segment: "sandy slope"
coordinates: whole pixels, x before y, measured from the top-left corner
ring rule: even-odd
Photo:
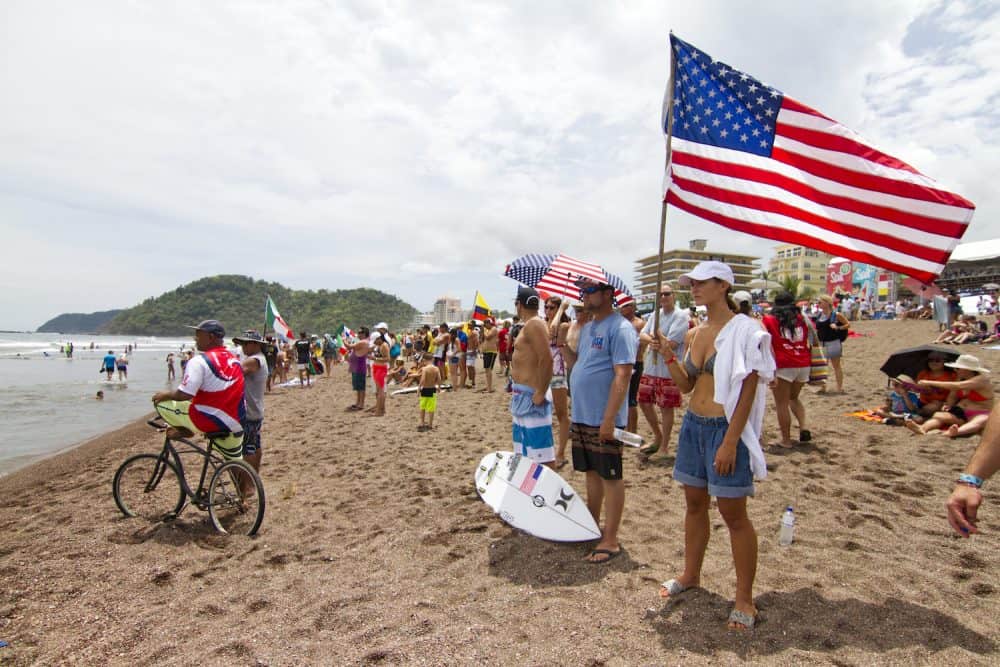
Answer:
[[[762,622],[750,637],[724,630],[734,584],[727,532],[716,513],[702,586],[668,605],[657,598],[657,583],[679,572],[682,562],[683,493],[669,478],[671,455],[643,462],[633,450],[627,456],[628,497],[621,537],[627,553],[606,567],[582,563],[587,546],[546,543],[510,530],[478,500],[471,481],[474,467],[485,451],[507,448],[509,428],[505,394],[443,394],[437,430],[417,434],[415,396],[392,398],[385,420],[342,411],[351,400],[345,368],[310,390],[282,389],[267,398],[264,475],[269,505],[262,533],[257,538],[225,538],[212,533],[203,514],[191,508],[174,524],[147,525],[119,517],[109,491],[114,468],[130,453],[158,448],[158,437],[141,422],[0,480],[0,636],[12,645],[0,650],[2,664],[467,664],[618,665],[734,662],[744,658],[767,664],[997,664],[1000,660],[1000,497],[997,480],[987,490],[981,534],[969,542],[950,537],[942,509],[952,480],[978,441],[912,436],[904,430],[844,417],[845,412],[877,403],[885,383],[877,368],[890,349],[929,340],[934,326],[928,323],[872,322],[855,328],[876,334],[847,343],[848,396],[806,396],[814,443],[768,460],[771,473],[749,505],[762,545],[756,591]],[[799,526],[794,546],[779,549],[775,536],[781,510],[789,502],[796,504]],[[987,364],[1000,369],[1000,353],[981,352]],[[582,475],[566,472],[574,487],[583,490]]]

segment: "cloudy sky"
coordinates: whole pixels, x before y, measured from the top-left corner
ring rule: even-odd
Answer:
[[[112,2],[7,1],[0,4],[0,227],[5,242],[0,271],[0,329],[32,329],[56,314],[126,307],[203,276],[236,272],[302,289],[376,287],[427,311],[438,296],[451,293],[469,306],[478,288],[493,306],[510,307],[515,285],[500,275],[509,260],[526,252],[562,252],[602,263],[631,282],[634,258],[656,252],[665,144],[658,124],[669,67],[668,31],[843,122],[878,146],[975,202],[978,210],[965,241],[1000,237],[1000,111],[1000,13],[996,2],[925,2],[921,0],[778,2],[364,2],[360,1]],[[710,249],[770,254],[771,242],[737,234],[678,212],[669,214],[667,247],[685,246],[689,238],[708,238]]]

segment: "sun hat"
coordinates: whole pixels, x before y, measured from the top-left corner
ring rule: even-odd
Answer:
[[[735,292],[731,295],[733,299],[736,304],[745,303],[752,303],[752,298],[749,292],[743,290]]]
[[[205,320],[195,326],[189,325],[184,325],[188,328],[205,332],[219,338],[225,338],[225,330],[219,321],[212,319],[209,320]]]
[[[234,343],[240,344],[245,343],[253,343],[264,344],[264,340],[261,334],[255,330],[246,330],[242,336],[236,336],[232,339]]]
[[[911,388],[917,388],[919,387],[912,377],[906,374],[900,374],[893,379]]]
[[[599,287],[606,290],[613,289],[613,286],[609,283],[601,281],[585,276],[580,275],[574,282],[574,285],[581,288],[586,287]]]
[[[990,374],[989,370],[982,366],[980,360],[975,356],[967,354],[962,354],[953,362],[944,364],[945,366],[958,369],[962,369],[972,371],[977,373]]]
[[[380,322],[373,327],[375,330],[384,329],[388,330],[388,325],[384,322]]]
[[[713,278],[719,279],[733,286],[735,281],[733,272],[730,266],[723,262],[717,261],[703,261],[696,265],[690,272],[683,274],[678,278],[678,282],[681,286],[686,287],[690,286],[692,280],[704,281]]]

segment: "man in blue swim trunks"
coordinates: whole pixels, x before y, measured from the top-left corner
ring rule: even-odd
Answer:
[[[116,362],[117,358],[112,350],[109,350],[107,355],[104,356],[102,363],[102,371],[106,373],[108,381],[112,381],[116,366]]]
[[[518,315],[524,324],[515,344],[511,362],[512,394],[510,405],[514,451],[536,462],[551,466],[555,459],[555,453],[552,426],[553,408],[549,391],[552,369],[548,331],[545,321],[539,317],[540,296],[532,287],[520,287],[515,302]]]

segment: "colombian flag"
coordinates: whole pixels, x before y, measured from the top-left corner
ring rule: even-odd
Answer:
[[[479,292],[477,290],[474,305],[474,310],[472,316],[472,320],[484,320],[491,316],[491,309]]]

